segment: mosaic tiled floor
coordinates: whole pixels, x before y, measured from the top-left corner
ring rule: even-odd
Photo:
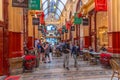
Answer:
[[[70,62],[70,69],[69,71],[63,68],[63,58],[53,58],[53,59],[52,63],[41,64],[39,68],[35,69],[35,71],[31,73],[32,72],[22,74],[22,76],[23,80],[110,80],[112,74],[112,70],[110,69],[108,69],[102,68],[100,64],[96,65],[92,65],[88,63],[85,61],[79,60],[79,70],[76,70],[73,65],[74,65],[74,61],[71,57]],[[115,77],[113,80],[117,80]]]

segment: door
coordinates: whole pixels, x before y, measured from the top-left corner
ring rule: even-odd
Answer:
[[[0,27],[0,75],[3,75],[3,27]]]

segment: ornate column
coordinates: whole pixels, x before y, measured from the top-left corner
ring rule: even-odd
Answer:
[[[108,16],[109,20],[108,18],[109,22],[108,21],[109,25],[108,30],[109,28],[108,37],[108,51],[114,54],[120,54],[120,40],[119,42],[120,38],[120,0],[108,0]]]
[[[14,7],[12,7],[12,0],[9,0],[9,9],[8,7],[9,11],[9,58],[21,57],[23,54],[23,9],[18,8]]]
[[[83,47],[85,48],[89,48],[90,44],[90,40],[89,31],[89,27],[87,26],[83,26],[84,34],[83,32],[84,37],[83,35],[84,39],[83,42],[84,40]]]
[[[22,61],[23,63],[22,59],[23,61],[22,57],[24,53],[23,48],[23,9],[14,7],[12,7],[12,0],[8,0],[9,2],[8,10],[9,14],[7,15],[9,15],[8,19],[9,23],[8,27],[9,25],[8,31],[9,29],[9,34],[8,39],[9,37],[9,43],[7,45],[9,46],[8,50],[9,48],[9,57],[10,69],[9,67],[10,74],[22,73]]]
[[[8,0],[0,0],[0,11],[1,9],[0,14],[0,73],[1,77],[3,75],[8,75],[9,73],[9,59],[8,55],[9,57],[8,48],[8,39],[9,41],[8,36]]]
[[[33,31],[33,27],[36,27],[32,25],[32,17],[29,13],[28,15],[28,40],[27,45],[28,49],[32,49],[34,46],[34,36],[33,33],[34,35]]]

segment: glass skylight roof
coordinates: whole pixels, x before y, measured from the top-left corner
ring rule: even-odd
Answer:
[[[50,15],[48,14],[50,13],[54,13],[55,18],[58,19],[60,18],[58,17],[60,17],[63,10],[64,9],[67,2],[67,0],[42,0],[42,8],[44,12],[45,16],[45,18],[48,18],[46,16]]]

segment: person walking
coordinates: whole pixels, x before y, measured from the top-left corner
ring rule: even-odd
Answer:
[[[53,49],[51,44],[49,50],[50,48],[49,53],[50,62],[52,62],[52,59]]]
[[[79,53],[78,50],[79,47],[74,44],[72,46],[71,56],[72,55],[74,59],[74,68],[75,66],[78,71],[78,59],[77,61]]]
[[[63,67],[67,69],[68,71],[69,69],[69,51],[70,47],[69,49],[70,46],[68,45],[70,44],[65,42],[63,46],[63,50],[62,48],[64,57]]]
[[[40,57],[39,56],[40,60],[40,63],[42,63],[44,51],[44,49],[40,43],[39,42],[37,46],[38,50],[38,54]]]
[[[50,46],[48,42],[47,41],[44,48],[45,52],[45,60],[46,58],[45,64],[47,62],[47,58],[49,60],[48,63],[51,63],[50,58],[50,54],[49,56],[50,50]]]

